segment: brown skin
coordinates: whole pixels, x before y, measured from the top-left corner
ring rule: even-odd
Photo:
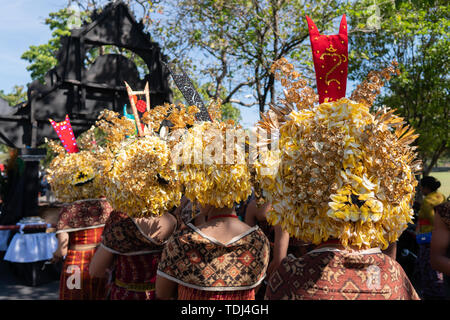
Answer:
[[[53,258],[51,260],[52,263],[56,263],[62,260],[64,256],[68,255],[67,254],[69,243],[69,236],[67,232],[61,232],[56,235],[56,236],[58,240],[58,246],[56,250],[53,254]]]
[[[112,266],[114,258],[114,254],[108,251],[103,247],[99,246],[93,257],[89,266],[89,273],[91,277],[103,278],[107,278],[108,274],[107,270]]]
[[[397,247],[397,243],[395,242],[396,243],[391,243],[386,250],[382,250],[383,253],[387,255],[391,258],[395,260],[396,260]]]
[[[137,218],[133,219],[138,227],[139,227],[143,234],[157,242],[162,243],[167,240],[176,229],[177,222],[174,216],[170,214],[165,214],[160,217]],[[107,270],[112,267],[114,259],[114,254],[102,247],[99,247],[93,257],[89,267],[89,274],[94,277],[104,278],[108,276]]]
[[[272,261],[269,264],[267,271],[267,275],[268,277],[277,269],[281,262],[287,255],[288,248],[289,244],[289,235],[287,231],[283,231],[281,226],[274,226],[275,235]],[[266,221],[266,215],[271,208],[271,204],[266,203],[259,207],[256,204],[256,200],[252,200],[248,205],[245,217],[245,221],[248,225],[252,226],[256,225],[260,221]]]
[[[424,197],[430,193],[433,191],[430,188],[422,186],[420,186],[422,194]],[[416,233],[419,233],[420,226],[418,222],[416,225]]]
[[[434,220],[432,236],[430,247],[430,258],[431,266],[434,270],[439,271],[446,275],[450,275],[450,259],[446,255],[450,242],[450,231],[445,224],[439,214],[436,214]]]
[[[269,264],[267,271],[267,278],[278,268],[282,261],[287,255],[289,244],[289,235],[287,231],[282,230],[281,226],[277,225],[274,228],[275,232],[275,236],[272,261]]]
[[[198,226],[198,229],[207,236],[211,237],[224,244],[230,241],[235,237],[240,235],[250,229],[250,226],[242,222],[238,219],[229,217],[222,217],[209,220]],[[177,292],[178,284],[175,282],[161,276],[157,276],[156,281],[156,298],[162,300],[177,299]],[[215,216],[222,215],[236,214],[234,208],[217,208],[210,206],[204,206],[201,210],[202,215],[206,216],[210,219]]]

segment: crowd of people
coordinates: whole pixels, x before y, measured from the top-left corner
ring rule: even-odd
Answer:
[[[135,121],[108,110],[103,111],[94,127],[76,141],[68,117],[60,123],[51,122],[63,145],[53,141],[49,144],[56,154],[48,170],[48,179],[57,199],[68,204],[62,209],[57,227],[58,247],[52,261],[64,260],[60,286],[60,299],[85,299],[138,300],[161,299],[196,300],[329,299],[392,300],[447,299],[448,295],[450,225],[448,200],[439,192],[440,182],[431,177],[425,177],[418,182],[416,176],[421,167],[410,144],[418,137],[391,110],[384,110],[372,115],[370,108],[381,85],[395,70],[394,66],[372,74],[353,93],[350,99],[345,98],[348,54],[347,49],[347,26],[344,15],[338,35],[328,36],[320,35],[312,21],[308,19],[319,96],[315,93],[285,59],[276,60],[272,68],[276,78],[285,88],[281,106],[272,106],[256,125],[257,145],[235,143],[243,129],[232,121],[220,121],[220,102],[212,101],[206,111],[211,121],[195,120],[200,108],[169,105],[150,107],[149,101],[139,100],[140,93],[127,88]],[[416,235],[420,249],[416,260],[420,283],[416,288],[396,259],[396,242],[414,218],[413,204],[418,190],[424,195],[418,214]],[[104,144],[100,145],[95,136],[96,129],[103,132]],[[226,149],[219,142],[227,141]]]

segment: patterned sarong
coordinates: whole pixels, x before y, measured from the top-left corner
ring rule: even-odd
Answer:
[[[155,286],[157,266],[159,262],[164,243],[159,243],[143,234],[133,220],[123,212],[113,211],[105,226],[101,246],[107,250],[115,254],[113,277],[110,284],[110,294],[109,299],[114,300],[151,300],[155,299]]]
[[[219,296],[218,291],[223,293],[223,299],[228,295],[237,297],[236,291],[253,289],[261,283],[265,276],[265,272],[269,261],[269,241],[259,227],[255,226],[240,236],[236,237],[225,245],[204,234],[192,224],[188,224],[188,228],[178,232],[171,237],[165,247],[158,269],[158,275],[176,282],[180,285],[191,289],[181,289],[179,299],[184,298],[192,299],[196,297],[200,299],[210,299]],[[244,292],[245,297],[249,299],[254,298],[254,292]],[[210,295],[200,291],[210,291]]]
[[[343,251],[327,250],[323,249],[314,250],[299,258],[289,256],[283,260],[280,266],[270,277],[265,298],[269,300],[395,300],[417,300],[420,299],[402,268],[397,262],[379,251],[377,253],[353,254]]]

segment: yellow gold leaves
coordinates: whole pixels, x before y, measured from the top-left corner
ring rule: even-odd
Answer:
[[[318,97],[312,88],[307,87],[307,83],[306,80],[302,79],[300,74],[294,70],[293,65],[289,63],[285,58],[281,58],[273,63],[271,67],[271,71],[274,75],[276,80],[280,80],[283,87],[287,88],[284,90],[285,100],[281,100],[285,106],[290,104],[291,105],[295,104],[298,111],[311,106],[318,101]]]
[[[139,217],[153,215],[161,215],[178,205],[181,197],[181,187],[178,181],[176,171],[170,160],[170,154],[169,149],[165,141],[156,136],[145,136],[124,141],[112,160],[109,166],[105,168],[102,180],[105,186],[105,195],[112,206],[117,210],[124,212],[133,217]]]
[[[399,70],[397,68],[397,62],[393,61],[391,64],[391,66],[380,71],[370,71],[366,79],[363,83],[358,85],[356,89],[353,92],[350,98],[351,100],[371,106],[380,92],[381,87],[383,87],[384,83],[383,79],[388,81],[392,74],[399,74]]]
[[[324,103],[314,108],[306,108],[290,113],[286,122],[279,127],[279,157],[277,170],[263,172],[268,163],[274,163],[267,152],[259,154],[258,160],[254,167],[256,180],[266,199],[272,203],[272,210],[268,215],[268,221],[272,224],[279,224],[294,237],[317,244],[331,237],[339,239],[346,246],[353,245],[361,248],[378,247],[387,247],[389,243],[395,241],[411,220],[412,212],[410,205],[417,182],[413,173],[421,164],[412,162],[415,158],[414,149],[409,145],[416,137],[408,127],[401,127],[403,119],[385,110],[374,116],[369,111],[369,105],[344,98],[338,101]],[[273,121],[265,115],[262,127],[270,128],[274,126]],[[389,129],[396,126],[396,130]]]
[[[92,180],[95,172],[101,172],[102,168],[101,161],[96,157],[94,153],[86,151],[81,151],[76,153],[61,154],[54,158],[47,170],[48,176],[48,180],[57,199],[62,202],[69,203],[78,200],[93,198],[98,198],[102,196],[104,191],[102,184],[98,182],[97,176]],[[77,177],[80,172],[86,173],[86,177]]]
[[[50,140],[49,141],[46,137],[45,140],[45,141],[50,149],[51,149],[53,153],[55,153],[59,155],[63,155],[66,152],[60,141]]]
[[[185,192],[185,196],[192,201],[195,201],[203,206],[207,205],[211,205],[218,208],[231,207],[237,202],[247,199],[251,193],[250,175],[245,158],[245,151],[241,145],[232,143],[233,147],[230,149],[225,149],[225,145],[220,142],[227,142],[227,135],[239,137],[239,132],[240,128],[229,122],[219,122],[215,121],[197,123],[189,130],[183,138],[182,145],[182,149],[188,151],[178,169],[179,173],[179,180],[183,184]]]
[[[162,121],[166,118],[167,114],[172,107],[172,105],[166,104],[163,106],[157,106],[144,113],[143,117],[142,118],[142,122],[146,124],[149,128],[152,131],[157,132],[159,129]]]
[[[113,111],[105,109],[100,114],[96,123],[97,127],[104,132],[106,139],[107,143],[106,147],[112,150],[116,149],[119,145],[127,136],[131,136],[135,135],[136,129],[134,122],[124,117],[120,117],[120,115]]]

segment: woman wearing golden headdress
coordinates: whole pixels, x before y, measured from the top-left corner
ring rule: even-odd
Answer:
[[[171,162],[169,144],[157,133],[161,122],[160,116],[166,115],[168,107],[157,107],[149,111],[147,127],[137,123],[137,128],[145,128],[145,134],[134,135],[135,123],[110,112],[104,115],[106,121],[98,125],[107,133],[109,156],[106,160],[105,169],[102,175],[102,180],[106,190],[105,194],[114,209],[106,223],[101,244],[90,265],[90,273],[98,277],[109,277],[110,289],[108,298],[112,300],[151,300],[155,298],[155,288],[156,270],[164,246],[168,237],[176,230],[178,220],[169,212],[180,203],[181,191],[175,169]],[[140,117],[135,117],[138,123]]]
[[[99,184],[97,173],[101,170],[100,154],[91,131],[87,132],[80,140],[80,152],[72,130],[68,116],[65,121],[58,123],[50,120],[65,148],[52,141],[49,146],[59,154],[52,161],[48,170],[48,179],[57,199],[62,202],[68,203],[61,210],[57,224],[56,235],[58,239],[58,247],[53,256],[53,262],[64,259],[60,282],[59,296],[60,300],[91,300],[104,299],[106,291],[104,279],[94,279],[89,273],[89,264],[101,239],[103,228],[112,208],[103,196],[103,190]]]
[[[199,225],[188,224],[186,228],[175,233],[169,240],[164,250],[158,268],[156,284],[156,294],[158,299],[199,300],[255,300],[255,290],[264,279],[269,257],[269,244],[266,237],[258,226],[251,227],[239,220],[235,210],[235,204],[247,199],[251,192],[250,175],[246,161],[244,145],[234,143],[234,137],[244,137],[244,132],[231,121],[223,122],[213,119],[213,121],[196,122],[181,138],[180,149],[184,151],[178,162],[179,175],[185,191],[185,195],[189,200],[198,203],[207,217],[207,221]],[[224,150],[225,142],[228,148]]]
[[[313,22],[308,18],[320,105],[314,105],[317,99],[314,93],[284,59],[277,61],[274,65],[276,76],[286,88],[282,107],[273,107],[266,117],[273,120],[270,126],[279,129],[279,149],[271,150],[262,155],[258,170],[264,195],[272,204],[272,209],[268,214],[268,221],[274,225],[280,225],[293,237],[318,245],[315,249],[300,257],[287,256],[272,274],[267,287],[265,299],[359,299],[363,300],[406,299],[418,299],[418,296],[402,268],[397,262],[381,251],[397,240],[399,236],[411,221],[413,212],[411,208],[416,182],[414,172],[420,168],[420,163],[411,163],[416,156],[409,144],[417,138],[392,111],[381,110],[375,115],[368,111],[384,78],[389,78],[392,68],[370,74],[369,79],[355,90],[350,99],[345,98],[348,54],[347,47],[347,26],[344,15],[338,35],[326,36],[319,34]]]

